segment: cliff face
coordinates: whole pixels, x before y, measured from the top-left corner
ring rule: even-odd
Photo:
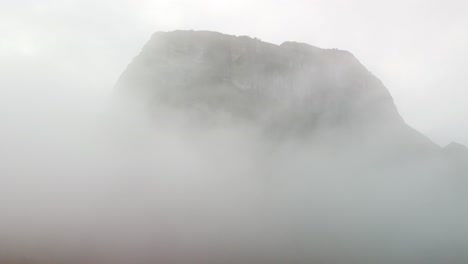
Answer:
[[[398,112],[388,91],[378,79],[374,76],[349,52],[333,49],[322,49],[305,44],[292,42],[286,42],[278,46],[245,36],[237,37],[213,32],[187,31],[177,31],[168,33],[156,32],[137,57],[130,64],[117,83],[118,90],[136,96],[140,104],[151,106],[162,105],[190,113],[198,113],[207,119],[214,114],[221,114],[261,126],[270,133],[295,136],[299,135],[336,134],[341,137],[352,134],[355,139],[366,138],[370,141],[389,142],[387,138],[392,137],[392,144],[411,149],[411,151],[425,151],[438,148],[435,144],[406,125]]]
[[[437,160],[443,168],[449,158],[442,149],[427,138],[407,125],[399,114],[390,94],[381,82],[371,73],[349,52],[335,49],[322,49],[307,44],[292,42],[275,45],[245,36],[234,36],[205,31],[156,32],[121,76],[116,87],[121,92],[136,98],[139,104],[149,107],[163,106],[207,119],[219,114],[260,127],[268,134],[286,138],[309,137],[322,142],[333,141],[335,145],[349,145],[353,152],[367,152],[366,155],[375,156],[381,153],[399,159]]]
[[[196,245],[209,245],[199,256],[212,256],[214,252],[221,252],[225,244],[230,252],[241,252],[234,259],[261,253],[258,260],[236,261],[226,252],[229,261],[212,263],[381,263],[448,263],[466,263],[466,234],[463,222],[466,217],[466,188],[468,171],[464,157],[466,149],[455,144],[443,149],[406,124],[399,114],[387,89],[348,51],[322,49],[305,44],[291,42],[275,45],[247,37],[239,37],[210,32],[177,31],[168,33],[156,33],[122,75],[116,87],[135,108],[143,108],[151,118],[150,137],[143,136],[140,142],[149,149],[135,164],[137,179],[140,169],[149,180],[163,178],[154,194],[171,194],[182,200],[180,225],[168,229],[167,237],[179,241],[197,241]],[[170,230],[182,232],[198,210],[196,201],[206,193],[206,212],[216,220],[204,229],[196,224],[189,236],[175,237]],[[136,123],[136,134],[126,133],[124,138],[141,135],[141,123]],[[183,183],[179,193],[165,179]],[[145,161],[157,168],[146,171],[140,164]],[[203,234],[206,244],[193,238],[193,234]],[[151,155],[153,148],[160,150],[160,155]],[[178,257],[188,252],[183,250],[173,254]],[[206,223],[203,215],[198,222]]]
[[[238,37],[211,32],[178,31],[169,33],[156,33],[130,65],[119,80],[118,87],[141,94],[148,100],[155,100],[161,103],[187,108],[202,106],[212,111],[223,111],[229,114],[257,119],[280,118],[300,118],[299,122],[331,124],[353,123],[386,122],[398,123],[402,121],[389,93],[379,80],[367,71],[349,52],[337,50],[327,50],[300,43],[286,42],[278,46],[247,37]]]

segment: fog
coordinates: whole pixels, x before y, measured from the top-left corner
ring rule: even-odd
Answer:
[[[358,172],[353,166],[366,161],[352,160],[342,146],[322,146],[303,140],[278,140],[267,136],[257,127],[236,122],[222,116],[210,125],[204,125],[173,110],[159,109],[157,116],[148,117],[147,113],[134,107],[101,101],[87,115],[65,107],[38,123],[31,121],[2,132],[2,174],[1,201],[2,221],[0,227],[2,256],[75,263],[100,260],[105,263],[160,263],[166,261],[173,263],[282,263],[286,262],[351,263],[417,263],[462,263],[465,258],[466,238],[465,207],[459,191],[445,178],[428,178],[424,172],[407,175],[396,174],[399,170],[371,173]],[[366,172],[374,170],[366,163]],[[427,163],[427,173],[434,170]],[[334,148],[339,148],[341,154],[337,155]]]
[[[463,9],[467,5],[454,1],[426,4],[414,1],[410,6],[419,25],[405,29],[413,14],[408,14],[394,27],[388,23],[366,27],[360,16],[382,22],[374,3],[357,1],[350,16],[341,1],[285,4],[281,2],[238,3],[225,6],[219,3],[159,2],[141,4],[76,1],[19,4],[7,1],[2,3],[1,20],[7,36],[0,47],[0,159],[0,257],[7,260],[23,259],[32,263],[50,262],[75,263],[96,262],[111,263],[463,263],[467,261],[468,229],[466,222],[466,179],[446,178],[434,173],[444,167],[430,159],[417,160],[414,168],[383,166],[378,161],[388,153],[337,136],[333,130],[323,131],[324,137],[316,140],[300,137],[278,138],[256,122],[247,122],[223,113],[189,113],[164,106],[150,109],[117,93],[113,87],[119,76],[154,31],[201,27],[236,34],[256,36],[278,43],[288,40],[306,41],[315,45],[351,50],[386,83],[405,120],[442,145],[454,140],[467,144],[466,108],[463,104],[466,82],[462,58],[466,57]],[[428,27],[442,33],[451,25],[445,36],[449,44],[427,40],[428,33],[411,34],[425,27],[431,15],[444,17],[441,28],[431,22]],[[249,18],[261,17],[252,26],[238,16],[242,9]],[[388,40],[401,37],[401,42],[412,43],[411,49]],[[307,10],[321,17],[310,20]],[[355,28],[344,27],[349,18]],[[276,28],[290,20],[292,26]],[[356,143],[363,156],[355,155]],[[401,2],[394,9],[399,10],[407,5]],[[379,131],[369,130],[366,139]],[[351,29],[360,29],[354,36]],[[208,16],[199,16],[205,10]]]
[[[0,30],[2,34],[0,45],[0,68],[2,72],[2,90],[9,89],[13,83],[23,83],[22,87],[40,83],[47,87],[55,87],[58,91],[80,84],[78,89],[73,89],[63,94],[76,93],[84,89],[109,91],[130,60],[136,55],[153,32],[182,29],[212,30],[230,34],[255,36],[269,42],[279,44],[287,40],[305,42],[323,48],[338,48],[351,51],[373,72],[383,81],[391,92],[402,115],[411,125],[442,145],[455,141],[468,145],[467,113],[465,103],[467,83],[465,62],[467,58],[466,46],[468,40],[465,33],[468,22],[466,1],[453,0],[447,1],[436,0],[386,1],[359,0],[350,2],[341,0],[323,1],[237,1],[233,4],[209,0],[199,1],[178,0],[174,1],[92,1],[4,1],[0,5]],[[41,82],[31,80],[33,76],[41,76]],[[22,76],[31,76],[25,80]]]

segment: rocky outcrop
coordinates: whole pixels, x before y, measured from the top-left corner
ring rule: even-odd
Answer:
[[[451,147],[444,150],[426,137],[406,124],[398,112],[390,94],[381,81],[370,72],[349,52],[336,49],[323,49],[302,43],[288,42],[278,45],[245,36],[235,36],[206,31],[156,32],[121,76],[117,84],[117,90],[129,96],[135,97],[137,102],[148,107],[163,106],[190,114],[196,113],[206,119],[218,114],[252,124],[263,129],[267,134],[282,138],[307,138],[324,142],[330,141],[333,146],[347,145],[358,156],[368,157],[381,155],[384,159],[395,160],[392,165],[409,160],[423,164],[428,162],[440,164],[439,168],[446,168],[452,161]]]

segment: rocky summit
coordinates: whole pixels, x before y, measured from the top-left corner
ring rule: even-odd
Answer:
[[[307,44],[295,42],[287,42],[277,45],[246,36],[234,36],[208,31],[175,31],[155,33],[139,54],[130,64],[118,80],[116,89],[128,97],[136,98],[137,103],[151,109],[162,106],[184,112],[188,115],[199,114],[206,120],[215,115],[228,116],[233,119],[251,123],[262,128],[268,134],[280,135],[281,138],[308,137],[324,141],[326,136],[333,135],[333,140],[339,138],[347,142],[359,142],[362,146],[370,144],[396,156],[414,155],[418,156],[447,156],[445,151],[423,135],[406,124],[400,115],[387,88],[349,52],[336,49],[323,49]]]

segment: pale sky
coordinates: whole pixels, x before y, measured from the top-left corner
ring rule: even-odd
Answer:
[[[468,0],[397,0],[389,1],[367,0],[242,0],[230,1],[212,0],[190,1],[186,0],[150,1],[109,0],[105,1],[83,0],[0,0],[0,106],[1,114],[9,120],[16,118],[10,110],[21,105],[27,105],[39,112],[52,104],[57,107],[73,102],[84,111],[88,110],[85,102],[110,91],[117,78],[154,32],[181,29],[210,30],[230,34],[256,37],[268,42],[279,44],[285,41],[299,41],[323,48],[337,48],[350,51],[371,71],[382,80],[393,96],[400,113],[408,123],[441,145],[454,141],[468,145],[468,31]]]

